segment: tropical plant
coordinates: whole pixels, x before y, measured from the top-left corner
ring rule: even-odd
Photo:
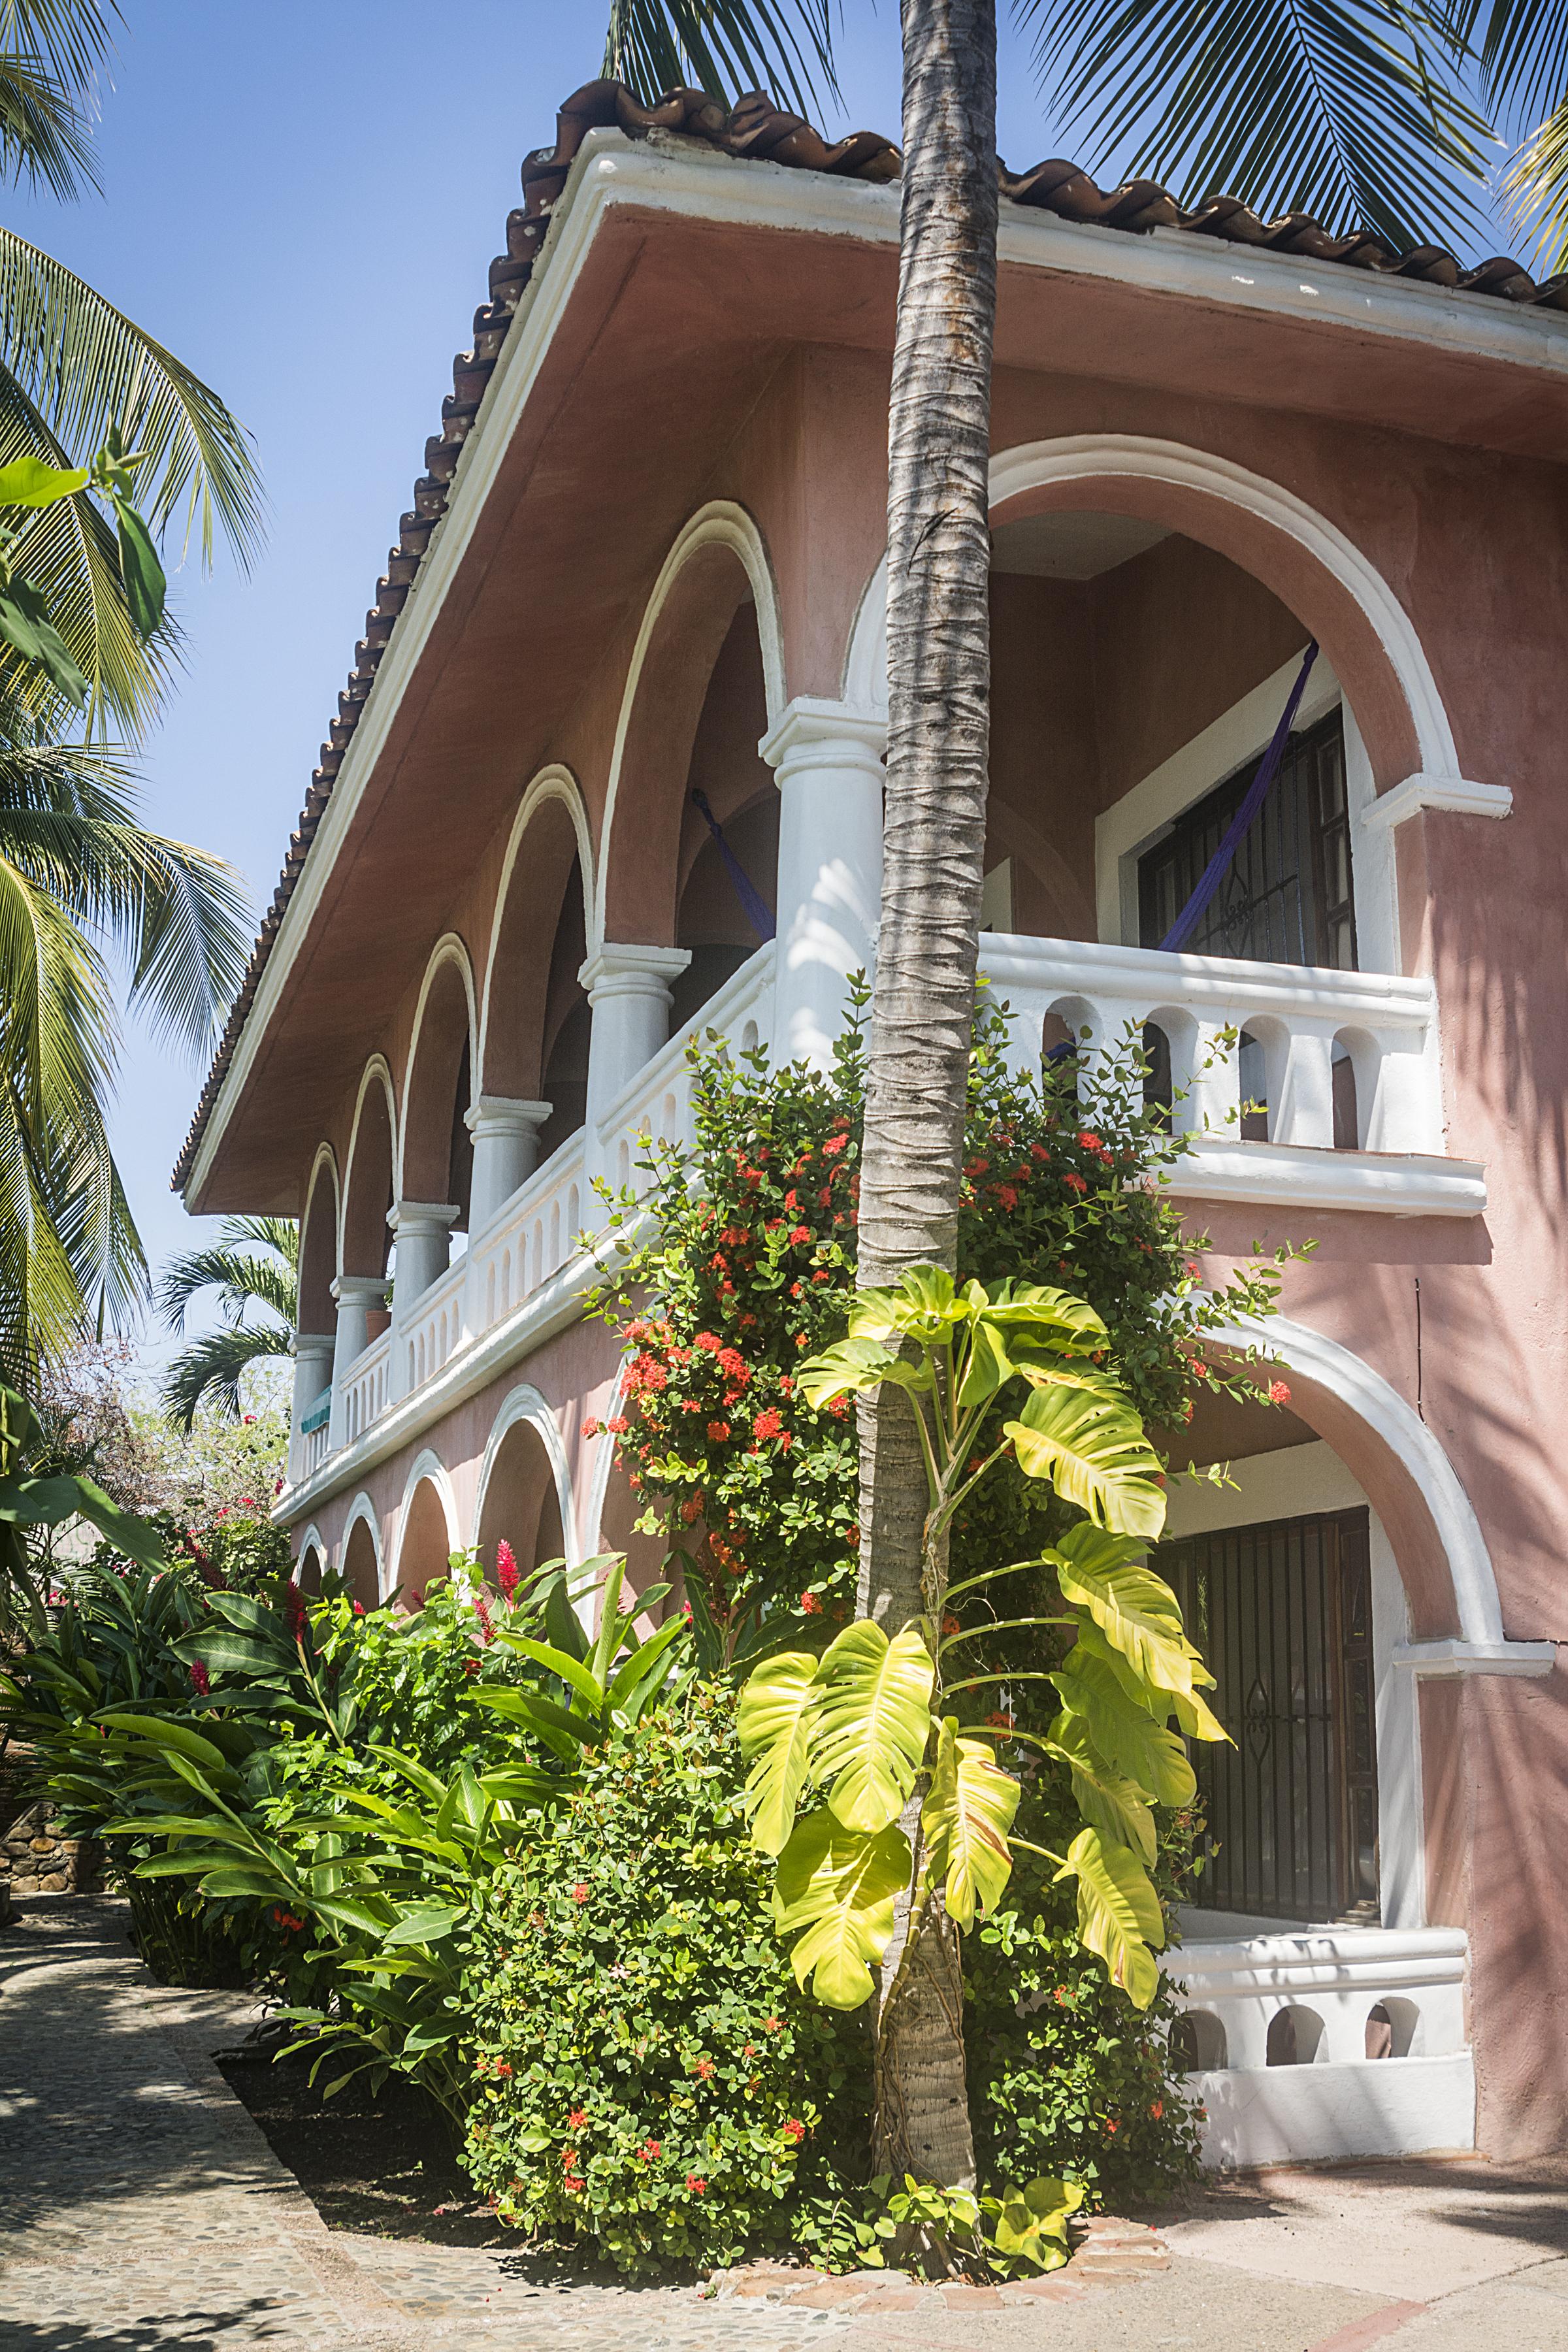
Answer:
[[[77,1520],[87,1520],[130,1559],[150,1570],[161,1567],[163,1556],[155,1533],[146,1523],[121,1510],[91,1477],[59,1471],[52,1461],[38,1418],[24,1394],[0,1383],[0,1634],[14,1635],[22,1625],[38,1631],[47,1597],[48,1558],[39,1554],[45,1532]]]
[[[162,1392],[165,1407],[189,1432],[204,1400],[210,1400],[232,1420],[241,1415],[243,1377],[252,1365],[288,1357],[298,1313],[299,1226],[294,1220],[269,1216],[237,1216],[224,1219],[214,1242],[174,1256],[157,1279],[156,1304],[169,1329],[180,1332],[194,1300],[205,1290],[216,1288],[224,1327],[203,1335],[173,1360],[164,1375]]]
[[[1165,1520],[1164,1472],[1124,1391],[1106,1366],[1111,1335],[1088,1302],[1053,1287],[1013,1282],[956,1285],[945,1268],[907,1268],[896,1287],[857,1292],[846,1339],[800,1367],[802,1391],[816,1405],[892,1383],[908,1399],[927,1488],[917,1606],[906,1616],[849,1623],[821,1654],[786,1652],[752,1670],[739,1711],[755,1841],[776,1859],[775,1924],[795,1939],[794,1970],[828,2005],[849,2009],[879,1996],[877,2149],[880,2164],[902,2171],[938,2125],[910,2105],[891,2049],[939,2003],[961,2015],[962,1982],[956,1933],[995,1908],[1008,1880],[1020,1781],[996,1763],[996,1744],[1028,1743],[1067,1772],[1083,1825],[1052,1862],[1077,1886],[1079,1935],[1140,2009],[1153,2000],[1164,1915],[1149,1871],[1157,1849],[1153,1808],[1190,1806],[1196,1783],[1182,1738],[1226,1737],[1202,1694],[1214,1682],[1184,1632],[1176,1598],[1142,1559]],[[947,1536],[967,1496],[1002,1466],[1048,1486],[1079,1515],[1034,1561],[1006,1563],[951,1581]],[[1008,1712],[964,1724],[946,1705],[978,1690],[1048,1681],[1061,1706],[1044,1736],[1024,1730]],[[951,1675],[952,1654],[1010,1631],[1037,1642],[1050,1630],[1073,1636],[1053,1664],[1013,1663]],[[1043,1572],[1056,1605],[963,1622],[953,1607],[1025,1570]],[[940,1941],[925,1934],[925,1920],[940,1901],[947,1927]]]

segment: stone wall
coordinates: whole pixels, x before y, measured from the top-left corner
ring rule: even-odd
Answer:
[[[4,1915],[7,1895],[101,1892],[103,1885],[101,1857],[95,1842],[66,1838],[57,1828],[55,1806],[42,1800],[19,1811],[0,1837],[0,1916]]]

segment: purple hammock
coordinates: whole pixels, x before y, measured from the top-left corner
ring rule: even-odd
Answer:
[[[1161,952],[1182,950],[1201,921],[1236,854],[1258,815],[1275,780],[1319,646],[1315,640],[1309,643],[1294,686],[1254,779],[1189,898],[1160,944]]]

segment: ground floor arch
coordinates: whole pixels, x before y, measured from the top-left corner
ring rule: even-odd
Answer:
[[[570,1473],[555,1421],[539,1391],[528,1387],[512,1392],[498,1415],[480,1469],[476,1517],[476,1544],[482,1572],[494,1579],[497,1545],[504,1539],[523,1573],[553,1559],[574,1559],[574,1506]]]
[[[461,1538],[448,1478],[437,1457],[427,1451],[416,1460],[405,1486],[393,1580],[400,1606],[416,1610],[429,1587],[450,1573],[451,1556],[460,1548]]]

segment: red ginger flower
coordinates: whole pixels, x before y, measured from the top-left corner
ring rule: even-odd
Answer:
[[[192,1661],[190,1667],[190,1679],[197,1694],[204,1697],[210,1695],[211,1685],[209,1674],[204,1663],[199,1658]]]
[[[487,1646],[493,1642],[495,1635],[487,1600],[482,1589],[476,1587],[471,1595],[473,1608],[482,1643]]]
[[[496,1558],[497,1582],[503,1599],[510,1603],[515,1595],[520,1580],[520,1571],[510,1544],[504,1538],[498,1541]]]

